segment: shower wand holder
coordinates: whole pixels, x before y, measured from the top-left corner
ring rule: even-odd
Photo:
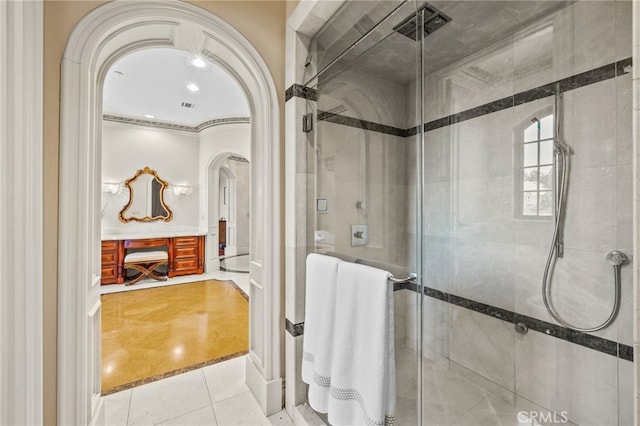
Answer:
[[[623,252],[618,250],[613,250],[606,255],[605,260],[615,267],[620,266],[629,261],[629,257]]]

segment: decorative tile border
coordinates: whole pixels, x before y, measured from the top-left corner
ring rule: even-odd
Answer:
[[[199,133],[204,130],[215,126],[227,124],[247,123],[251,122],[250,117],[227,117],[208,120],[195,126],[191,126],[165,122],[156,120],[143,119],[107,114],[103,114],[103,121],[114,122],[124,124],[128,124],[149,127],[159,128],[169,130],[183,131],[193,133]]]
[[[317,121],[324,121],[356,128],[397,136],[402,138],[406,137],[406,130],[373,122],[324,111],[318,111],[317,116]]]
[[[294,97],[297,97],[313,101],[317,101],[317,90],[310,87],[308,87],[298,84],[294,84],[286,90],[285,95],[285,103]]]
[[[300,336],[304,334],[304,322],[295,324],[293,323],[288,319],[286,319],[286,324],[285,324],[287,332],[294,337],[296,337]]]
[[[628,58],[572,76],[534,88],[457,113],[425,123],[423,129],[427,132],[520,105],[554,95],[558,83],[561,92],[572,90],[630,73],[633,59]],[[318,111],[318,121],[327,121],[333,123],[401,137],[409,137],[414,136],[418,133],[419,125],[405,130],[377,123],[322,111]],[[295,84],[286,90],[286,97],[287,101],[294,96],[317,101],[317,90]]]
[[[249,256],[246,254],[242,254],[240,255],[236,255],[222,258],[220,261],[220,265],[219,268],[221,271],[239,273],[248,274],[251,272],[247,270],[238,270],[230,269],[225,266],[222,265],[222,264],[224,260],[233,258],[241,256]]]
[[[633,347],[624,344],[570,329],[538,319],[469,299],[428,287],[423,287],[423,295],[430,297],[514,324],[523,322],[529,329],[613,356],[632,362],[634,358]],[[304,334],[304,323],[293,324],[287,318],[286,323],[286,330],[294,337]],[[410,282],[406,283],[394,283],[394,292],[405,289],[418,293],[418,285]]]
[[[136,387],[153,382],[201,368],[248,354],[248,351],[242,351],[221,357],[188,366],[183,368],[177,369],[150,377],[124,384],[102,391],[100,395],[105,396],[118,392]]]
[[[576,344],[633,362],[633,347],[596,336],[566,328],[555,324],[486,304],[428,287],[424,287],[423,291],[424,295],[492,317],[515,324],[524,323],[529,329]],[[418,293],[418,286],[413,283],[407,283],[403,288]]]
[[[249,301],[249,297],[234,281],[230,280],[228,280],[224,281],[220,280],[221,281],[229,284],[233,286],[248,303]]]
[[[569,91],[629,73],[632,62],[631,57],[623,60],[597,68],[566,78],[518,93],[512,96],[504,98],[458,113],[429,122],[424,124],[424,131],[426,132],[474,118],[544,98],[555,94],[555,87],[558,82],[561,92]],[[407,136],[416,136],[418,127],[407,130]]]

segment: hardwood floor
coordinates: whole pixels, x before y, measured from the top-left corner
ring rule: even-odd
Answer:
[[[106,395],[245,354],[248,350],[248,298],[232,281],[209,280],[199,282],[102,295],[102,394]]]

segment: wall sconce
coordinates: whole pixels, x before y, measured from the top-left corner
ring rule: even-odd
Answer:
[[[172,185],[173,194],[177,197],[180,196],[185,196],[189,195],[193,192],[193,188],[192,186],[184,185]]]
[[[105,193],[110,193],[114,195],[121,191],[121,184],[117,182],[103,182],[102,185],[102,191]]]

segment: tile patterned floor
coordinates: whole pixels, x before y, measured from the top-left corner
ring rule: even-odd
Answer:
[[[267,425],[289,426],[294,424],[284,411],[266,418],[245,384],[244,368],[245,356],[202,368],[177,376],[106,396],[105,400],[106,426],[146,425],[217,426]],[[453,362],[432,362],[425,359],[423,379],[423,409],[425,426],[451,425],[460,426],[542,426],[546,424],[526,420],[518,413],[527,412],[549,413],[546,409],[513,393]],[[398,392],[396,425],[417,425],[417,360],[415,352],[408,348],[399,348],[396,353]],[[225,272],[221,271],[205,275],[207,279],[233,280],[249,295],[248,274]],[[308,411],[307,415],[298,419],[299,423],[319,426],[323,423],[308,406],[295,408]],[[155,286],[159,283],[148,282],[148,286]],[[170,281],[158,285],[171,285]],[[573,423],[562,423],[569,426]]]
[[[131,389],[105,396],[105,418],[107,426],[148,426],[152,425],[209,426],[258,426],[262,425],[291,426],[294,424],[284,410],[266,418],[245,383],[245,356],[244,356]]]
[[[224,271],[233,272],[245,273],[249,273],[249,268],[250,264],[249,255],[238,255],[221,259],[220,264],[220,269]]]
[[[106,394],[143,384],[247,353],[248,347],[248,304],[245,294],[231,281],[210,280],[173,286],[168,286],[131,292],[102,295],[102,392]]]
[[[428,426],[453,425],[458,426],[543,426],[559,423],[555,422],[546,423],[527,418],[529,413],[544,414],[537,418],[554,419],[552,412],[534,403],[519,396],[495,383],[452,361],[433,362],[425,358],[423,365],[423,399],[422,404],[424,424]],[[408,348],[401,348],[396,351],[397,379],[398,392],[396,425],[417,425],[417,359],[415,351]],[[574,424],[566,421],[561,423],[570,426]]]

